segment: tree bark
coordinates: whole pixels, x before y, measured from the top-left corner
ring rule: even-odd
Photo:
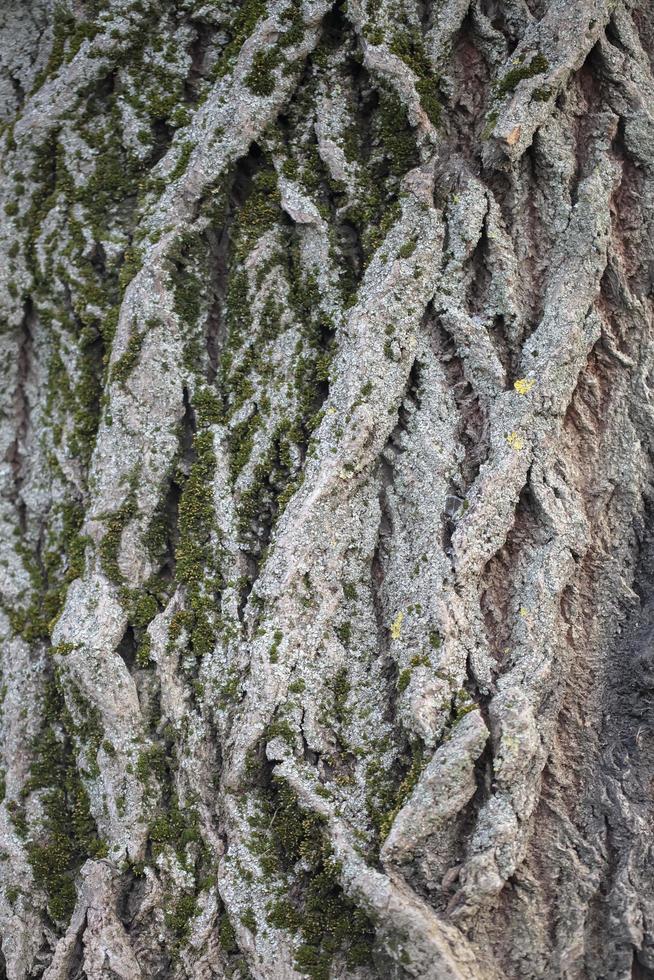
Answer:
[[[354,980],[654,977],[653,809],[654,545],[652,509],[654,192],[654,11],[645,0],[7,0],[0,15],[0,233],[2,770],[0,818],[0,975],[16,980],[196,978]]]

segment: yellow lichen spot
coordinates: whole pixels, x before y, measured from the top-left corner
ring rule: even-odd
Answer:
[[[516,431],[512,431],[506,436],[506,440],[510,447],[516,451],[521,451],[524,447],[524,442],[520,435]]]
[[[522,617],[526,617],[528,614],[528,610],[525,606],[521,606],[519,610],[519,615]]]
[[[402,623],[404,618],[404,614],[400,611],[397,615],[392,625],[390,630],[391,638],[394,640],[400,639]]]
[[[521,395],[526,395],[533,387],[535,383],[535,379],[527,378],[522,378],[514,381],[514,388],[517,393]]]

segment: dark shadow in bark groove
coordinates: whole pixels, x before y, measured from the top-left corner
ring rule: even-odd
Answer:
[[[179,506],[185,480],[188,476],[195,457],[193,442],[196,429],[195,414],[191,405],[188,389],[184,386],[183,391],[184,413],[179,425],[179,438],[177,454],[170,474],[162,490],[161,498],[145,537],[146,544],[152,557],[158,564],[157,576],[163,583],[173,583],[175,579],[176,561],[176,550],[179,540]]]
[[[466,160],[471,172],[477,173],[479,164],[479,131],[484,116],[483,107],[492,101],[489,97],[490,71],[484,57],[474,42],[475,34],[472,17],[468,13],[459,30],[452,41],[452,70],[455,88],[444,115],[445,121],[444,126],[452,150]]]
[[[472,797],[457,815],[453,837],[455,844],[450,865],[450,870],[445,876],[446,887],[442,897],[444,903],[448,902],[447,892],[450,888],[455,892],[458,876],[450,873],[457,863],[463,863],[466,856],[466,849],[473,833],[476,828],[480,811],[491,795],[493,780],[493,758],[492,747],[489,740],[474,766],[474,774],[476,789]],[[488,726],[488,719],[487,710],[480,705],[480,710]],[[479,694],[475,690],[471,690],[475,700],[479,701]]]
[[[137,647],[134,631],[131,625],[128,625],[116,649],[116,652],[122,659],[130,672],[134,666],[136,657]]]
[[[226,327],[224,311],[227,288],[229,241],[229,219],[227,215],[223,227],[209,229],[206,234],[208,247],[212,258],[212,263],[209,304],[205,332],[205,339],[208,358],[208,372],[207,381],[211,384],[215,382],[218,373],[220,356],[225,345],[226,335]]]
[[[380,520],[377,535],[377,540],[371,563],[370,576],[370,587],[372,602],[377,628],[377,647],[378,655],[386,656],[387,650],[387,641],[384,610],[381,593],[385,577],[383,555],[388,551],[393,529],[386,494],[387,488],[391,486],[393,481],[393,473],[391,464],[382,455],[379,464],[379,496]]]
[[[526,29],[530,26],[535,18],[530,6],[525,2],[516,3],[515,0],[480,0],[480,11],[490,20],[492,27],[506,38],[509,58],[522,38]]]
[[[377,656],[382,663],[381,676],[385,688],[384,703],[384,718],[395,730],[395,744],[398,748],[394,773],[385,773],[385,780],[399,789],[403,781],[422,757],[422,745],[417,741],[412,742],[398,719],[398,700],[400,696],[398,685],[400,671],[398,663],[389,654],[388,608],[384,600],[383,587],[385,576],[385,567],[393,552],[394,525],[387,493],[394,487],[394,459],[407,451],[402,445],[401,435],[408,429],[412,415],[420,406],[421,370],[419,360],[415,359],[410,371],[398,412],[397,423],[390,434],[379,458],[377,478],[379,487],[380,518],[377,541],[370,567],[370,593],[376,622],[377,644]],[[396,498],[396,506],[401,506],[401,501]]]
[[[576,74],[571,92],[575,92],[579,104],[574,113],[573,122],[575,172],[570,190],[572,205],[577,204],[579,183],[588,177],[596,163],[596,141],[604,136],[603,130],[598,130],[598,116],[603,99],[601,88],[602,81],[600,48],[597,44],[590,52],[582,66]]]
[[[488,309],[493,309],[492,291],[493,279],[491,268],[491,257],[488,233],[488,214],[485,215],[480,238],[468,262],[466,272],[468,276],[467,306],[474,316],[483,318]],[[491,325],[485,322],[485,328],[500,362],[509,380],[518,374],[520,351],[511,346],[507,338],[504,327],[504,317],[496,314]]]
[[[192,106],[196,104],[200,96],[202,82],[211,80],[211,73],[207,58],[208,54],[216,49],[216,39],[220,34],[220,28],[209,22],[196,21],[192,16],[189,24],[196,30],[196,34],[189,46],[188,51],[191,61],[187,77],[184,81],[184,88],[185,104]]]
[[[22,456],[24,449],[24,442],[30,425],[30,407],[27,399],[26,388],[32,358],[33,336],[36,316],[31,299],[25,300],[23,320],[21,326],[21,341],[18,353],[16,387],[14,399],[14,423],[15,435],[6,452],[5,459],[10,465],[13,476],[13,500],[19,520],[19,527],[23,534],[27,528],[27,515],[26,506],[21,494],[21,490],[24,478]]]
[[[633,960],[631,968],[631,980],[654,980],[654,968],[649,968],[639,961],[639,952],[635,949],[633,952]]]

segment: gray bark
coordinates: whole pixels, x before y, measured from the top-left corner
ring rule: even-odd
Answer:
[[[654,565],[652,521],[654,186],[654,14],[647,0],[89,0],[7,0],[0,14],[0,366],[0,633],[2,641],[0,860],[0,974],[10,978],[168,978],[286,980],[633,978],[654,977],[652,829]]]

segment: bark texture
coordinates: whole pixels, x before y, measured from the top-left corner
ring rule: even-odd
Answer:
[[[654,978],[653,729],[654,544],[652,511],[654,196],[654,13],[650,0],[5,0],[0,11],[0,365],[0,634],[2,638],[0,974],[13,980],[354,979]]]

